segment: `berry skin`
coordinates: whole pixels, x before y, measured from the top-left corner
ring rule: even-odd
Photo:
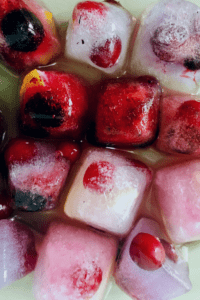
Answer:
[[[9,165],[17,162],[18,163],[22,163],[28,161],[29,161],[35,157],[37,153],[37,148],[34,142],[34,141],[25,140],[21,139],[13,139],[8,146],[5,152],[5,160],[7,165],[9,166]]]
[[[85,188],[98,193],[102,194],[106,192],[110,192],[112,190],[113,186],[113,175],[115,168],[110,162],[104,161],[97,161],[99,162],[94,162],[88,166],[88,167],[84,175],[83,182],[83,184]]]
[[[35,51],[42,42],[44,37],[44,29],[39,19],[31,12],[24,8],[17,10],[13,10],[4,17],[2,21],[1,28],[4,36],[7,43],[13,50],[18,51],[27,52],[31,51]]]
[[[72,280],[74,289],[76,289],[79,291],[80,295],[86,297],[92,295],[96,294],[95,293],[98,289],[101,283],[103,274],[101,269],[94,263],[93,263],[91,267],[88,270],[85,268],[78,267],[74,272],[72,275]]]
[[[91,51],[90,55],[90,59],[93,63],[99,67],[104,68],[109,68],[113,66],[117,63],[121,53],[122,46],[121,39],[118,37],[115,37],[108,39],[103,43],[99,45],[94,44]]]
[[[165,260],[165,250],[159,239],[150,234],[141,232],[136,235],[133,239],[130,246],[129,253],[133,261],[141,268],[148,271],[153,271],[158,269],[161,267]]]
[[[96,138],[97,142],[109,145],[120,146],[139,146],[151,143],[155,139],[158,126],[159,106],[161,94],[161,89],[159,83],[155,78],[148,76],[143,76],[134,80],[129,78],[127,79],[114,80],[104,83],[101,87],[101,89],[98,95],[98,100],[96,118]]]
[[[58,156],[61,156],[69,160],[70,160],[71,163],[73,163],[80,157],[81,151],[79,145],[77,143],[69,142],[64,142],[60,144],[57,149]]]

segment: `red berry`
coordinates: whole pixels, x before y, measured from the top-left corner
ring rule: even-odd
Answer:
[[[80,153],[81,151],[79,145],[77,143],[69,142],[64,142],[60,144],[57,150],[58,154],[59,155],[66,158],[67,159],[71,161],[71,163],[73,163],[80,157]]]
[[[75,270],[72,276],[72,280],[74,288],[78,289],[81,295],[85,297],[93,295],[98,289],[101,283],[102,279],[102,271],[100,267],[98,267],[94,262],[88,269],[79,267]]]
[[[145,270],[151,271],[159,269],[161,267],[165,260],[165,251],[163,246],[159,240],[159,239],[152,235],[147,233],[143,233],[141,232],[136,235],[133,239],[130,246],[129,252],[132,259],[139,267]]]
[[[113,177],[114,169],[115,169],[114,165],[106,161],[97,161],[99,162],[94,162],[90,164],[86,171],[84,175],[83,182],[84,187],[93,191],[95,191],[102,194],[103,193],[111,191],[113,187]]]
[[[170,243],[163,239],[160,240],[160,241],[162,244],[165,250],[165,252],[169,259],[171,259],[175,264],[178,260],[178,256],[176,252],[176,250],[174,246],[175,245],[170,244]]]
[[[119,58],[121,52],[122,46],[121,39],[118,37],[114,37],[110,39],[108,39],[103,43],[96,45],[98,44],[94,44],[91,51],[90,56],[91,61],[96,65],[103,68],[109,68],[115,65],[117,62]]]
[[[188,100],[190,101],[185,101],[179,108],[177,113],[175,117],[175,119],[182,119],[183,121],[188,123],[188,125],[195,126],[195,125],[200,127],[200,102],[193,100]]]
[[[21,163],[31,160],[37,153],[37,148],[34,141],[19,139],[15,139],[11,141],[5,153],[5,160],[7,165],[12,164],[16,162]]]
[[[102,3],[100,3],[93,1],[86,1],[78,3],[73,12],[72,19],[75,20],[78,18],[76,17],[87,18],[87,14],[90,13],[94,15],[96,14],[104,16],[105,15],[105,11],[107,11],[107,7]]]
[[[0,221],[1,219],[5,219],[7,218],[12,214],[13,210],[13,208],[11,206],[12,199],[4,192],[3,191],[0,195]]]

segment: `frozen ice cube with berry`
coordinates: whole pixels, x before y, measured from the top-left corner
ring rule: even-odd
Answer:
[[[5,219],[0,221],[0,288],[10,284],[15,281],[25,276],[29,273],[34,270],[37,260],[37,253],[35,249],[35,238],[33,233],[30,228],[26,225],[14,219]]]
[[[68,26],[66,38],[66,48],[65,53],[67,58],[71,58],[90,65],[101,70],[106,73],[112,74],[115,73],[122,74],[126,65],[126,59],[135,23],[135,18],[116,1],[106,2],[84,1],[77,4],[74,9]]]
[[[163,97],[161,107],[161,113],[159,135],[156,144],[156,148],[167,153],[176,154],[187,154],[199,156],[200,152],[200,98],[190,95],[176,95],[174,96],[169,96]]]
[[[200,7],[193,3],[183,0],[163,0],[151,6],[141,15],[140,25],[134,45],[132,54],[131,65],[131,72],[135,75],[144,75],[148,74],[156,77],[162,85],[170,89],[182,92],[197,94],[199,93],[200,77],[200,54],[199,50],[200,38]]]
[[[146,299],[151,300],[159,299],[160,300],[166,300],[173,299],[189,291],[192,287],[189,277],[188,263],[183,258],[179,249],[177,249],[167,241],[160,228],[158,223],[153,220],[142,217],[131,232],[126,241],[120,254],[115,270],[114,279],[121,289],[134,299],[142,300]]]
[[[127,153],[119,152],[112,150],[97,148],[88,148],[80,159],[79,167],[66,199],[64,210],[66,214],[70,217],[86,223],[93,227],[119,235],[124,235],[128,233],[132,225],[143,198],[151,182],[152,176],[152,172],[147,165],[137,160]]]
[[[37,137],[70,137],[78,139],[82,135],[87,123],[88,105],[88,91],[85,82],[78,76],[60,71],[52,70],[37,70],[35,69],[27,74],[23,79],[20,90],[20,97],[21,101],[20,106],[20,120],[21,128],[27,135],[31,135]]]
[[[0,16],[1,29],[0,36],[0,56],[7,65],[13,68],[15,72],[20,72],[26,69],[41,65],[45,65],[52,61],[60,53],[61,49],[60,42],[57,35],[55,23],[51,12],[48,11],[33,0],[5,0],[1,1]]]
[[[98,102],[96,116],[96,139],[99,143],[104,144],[126,147],[133,147],[150,144],[155,140],[158,131],[159,111],[161,92],[161,88],[158,82],[154,77],[148,76],[142,76],[137,78],[129,78],[106,81],[105,83],[100,85],[100,90],[97,99]]]
[[[109,277],[112,272],[117,250],[117,243],[114,238],[98,234],[87,229],[73,227],[64,223],[57,223],[53,222],[50,227],[40,249],[38,262],[35,270],[34,281],[34,295],[37,300],[42,300],[46,299],[51,300],[83,300],[88,299],[99,300],[103,299],[104,292],[109,279]]]
[[[200,160],[196,159],[195,160],[191,160],[180,163],[176,163],[162,168],[156,171],[154,183],[153,185],[155,190],[156,200],[160,208],[161,215],[163,219],[167,233],[173,242],[178,243],[184,243],[200,239],[200,218],[199,209],[200,193],[200,174],[199,170],[200,166]]]
[[[73,143],[66,142],[61,144],[54,145],[50,143],[26,139],[19,139],[19,138],[11,141],[6,150],[5,157],[8,169],[8,175],[9,187],[11,192],[15,207],[21,209],[28,211],[34,211],[54,209],[58,204],[60,194],[63,189],[71,164],[74,160],[74,150],[79,151],[74,142],[74,148],[72,147]]]

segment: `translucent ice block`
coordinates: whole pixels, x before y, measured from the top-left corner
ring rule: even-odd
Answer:
[[[200,197],[200,160],[192,160],[165,167],[156,172],[154,184],[156,195],[156,199],[160,207],[166,230],[172,241],[176,243],[183,243],[200,239],[200,209],[199,205]]]
[[[135,75],[151,75],[156,77],[163,86],[178,91],[196,94],[200,93],[200,54],[199,50],[200,36],[200,8],[196,5],[188,1],[182,0],[163,0],[154,5],[152,5],[141,15],[140,26],[134,46],[132,55],[131,66],[131,72]]]
[[[103,149],[91,148],[85,152],[81,159],[80,165],[75,178],[68,194],[64,208],[65,212],[69,217],[77,219],[97,228],[117,234],[122,235],[126,234],[130,229],[145,192],[151,181],[152,173],[146,165],[125,153]]]
[[[15,207],[25,210],[30,211],[47,210],[55,208],[58,204],[58,200],[68,174],[70,166],[70,160],[65,158],[56,146],[51,143],[48,143],[31,140],[16,139],[11,142],[6,150],[5,157],[8,168],[8,175],[9,185],[12,195]]]
[[[78,76],[60,71],[52,70],[37,70],[35,69],[28,73],[23,79],[20,89],[20,98],[21,102],[20,107],[20,119],[21,129],[28,135],[38,137],[66,137],[79,138],[87,124],[86,120],[86,116],[88,112],[88,95],[85,82]]]
[[[127,238],[116,267],[114,276],[117,284],[134,299],[143,300],[153,300],[157,299],[162,300],[169,300],[179,296],[189,291],[192,287],[188,276],[188,263],[182,258],[180,253],[175,249],[166,241],[161,240],[163,244],[165,243],[165,261],[159,269],[151,271],[143,269],[133,261],[130,255],[130,247],[133,239],[139,233],[148,233],[160,239],[164,239],[164,237],[157,222],[146,218],[142,218]],[[170,253],[172,258],[176,254],[176,259],[170,259]]]
[[[44,240],[40,250],[38,262],[35,270],[34,283],[34,293],[37,300],[84,300],[88,299],[97,300],[103,299],[103,294],[113,267],[116,254],[117,246],[116,242],[113,238],[101,235],[91,231],[74,227],[64,224],[53,223],[50,228]]]
[[[107,73],[122,73],[126,64],[126,59],[131,37],[135,23],[135,20],[128,11],[123,8],[120,4],[114,1],[112,3],[104,2],[101,3],[93,1],[83,1],[76,5],[73,11],[72,17],[69,22],[66,39],[66,50],[65,52],[66,56],[91,65]]]
[[[180,153],[194,155],[198,156],[200,153],[200,100],[198,97],[185,95],[185,96],[175,95],[177,96],[170,96],[164,97],[162,101],[161,110],[160,127],[159,134],[156,145],[159,150],[169,153],[176,154]]]
[[[4,220],[0,220],[0,288],[1,288],[23,277],[29,273],[34,270],[37,259],[37,254],[35,248],[35,239],[33,234],[31,230],[26,225],[21,223],[15,220],[8,219]]]
[[[60,43],[57,36],[55,24],[51,13],[32,0],[21,0],[17,1],[13,0],[5,0],[1,1],[0,16],[1,27],[0,40],[0,54],[2,59],[17,72],[39,65],[45,65],[47,64],[60,53]]]

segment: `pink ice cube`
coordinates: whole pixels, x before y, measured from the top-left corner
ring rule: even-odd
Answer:
[[[117,245],[116,240],[110,237],[98,234],[91,231],[70,226],[65,224],[53,223],[48,232],[40,249],[38,262],[35,270],[34,287],[34,293],[37,300],[84,300],[88,299],[98,300],[103,299],[103,294],[113,267],[113,264],[115,260]]]
[[[107,73],[122,73],[126,64],[126,59],[131,37],[136,20],[131,15],[131,14],[115,1],[109,3],[107,2],[83,1],[76,5],[73,11],[72,17],[69,22],[66,39],[66,56],[88,64]]]
[[[37,254],[35,248],[35,239],[33,234],[31,230],[26,225],[21,223],[16,220],[8,219],[0,220],[0,288],[1,288],[23,277],[29,273],[34,270],[37,259]]]
[[[182,92],[186,92],[195,94],[199,93],[200,79],[200,61],[199,54],[200,32],[200,7],[188,1],[182,0],[162,0],[146,9],[141,17],[139,30],[134,45],[131,62],[131,71],[134,76],[145,75],[150,75],[154,76],[160,81],[161,85],[174,90]]]
[[[115,278],[116,282],[128,295],[134,299],[143,300],[153,300],[157,299],[162,300],[166,300],[173,299],[189,291],[192,287],[188,275],[188,263],[181,257],[180,249],[176,249],[166,241],[157,222],[150,219],[142,218],[137,224],[126,240],[116,267],[115,274]],[[130,255],[130,247],[133,239],[139,233],[147,233],[160,239],[163,244],[165,252],[165,260],[161,267],[156,270],[146,270],[142,268],[133,261]]]
[[[174,243],[183,243],[200,239],[200,208],[199,204],[200,200],[200,160],[192,160],[186,162],[177,164],[162,168],[156,172],[154,184],[156,195],[156,199],[160,207],[163,220],[168,234]]]
[[[199,155],[200,153],[200,100],[198,97],[185,95],[183,96],[177,95],[175,96],[168,96],[164,97],[162,101],[161,110],[160,127],[159,134],[156,145],[159,150],[169,153],[175,154],[182,153],[182,154]]]
[[[47,210],[55,208],[58,204],[58,199],[62,190],[68,174],[70,166],[70,160],[65,158],[57,149],[55,145],[48,143],[31,140],[16,139],[8,146],[5,157],[8,167],[8,172],[9,184],[15,206],[18,208],[29,211]]]
[[[130,229],[142,200],[145,192],[151,181],[152,173],[148,167],[143,163],[135,159],[127,153],[97,148],[90,148],[82,156],[79,169],[74,180],[67,197],[64,209],[66,214],[70,217],[79,220],[99,229],[111,232],[115,234],[122,235],[126,234]]]

